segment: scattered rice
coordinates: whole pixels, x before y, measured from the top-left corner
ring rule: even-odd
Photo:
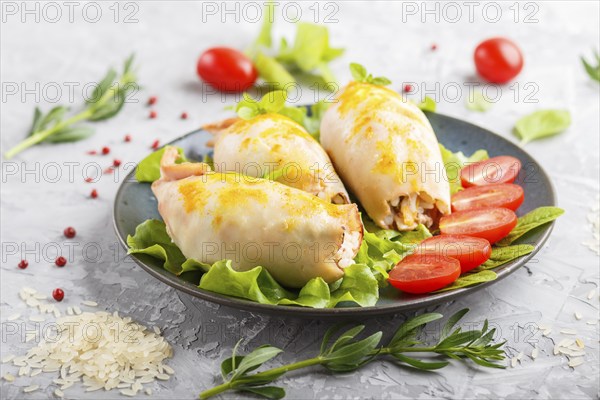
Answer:
[[[153,330],[157,335],[160,335],[161,334],[160,330],[156,325],[155,327],[154,325]]]
[[[53,381],[60,386],[59,393],[77,383],[83,384],[86,392],[101,390],[122,389],[121,393],[127,396],[136,396],[140,390],[144,390],[143,384],[161,380],[167,380],[171,377],[162,371],[173,373],[173,369],[163,364],[164,360],[172,356],[173,352],[171,347],[161,335],[133,321],[129,317],[121,318],[117,313],[111,314],[103,311],[97,312],[83,312],[75,306],[72,311],[78,314],[57,319],[56,324],[60,335],[53,335],[52,340],[47,342],[43,338],[37,346],[29,350],[25,356],[11,357],[13,365],[20,367],[18,375],[29,375],[34,367],[33,376],[43,372],[58,372],[59,377]],[[36,332],[27,335],[28,341],[39,336]],[[32,385],[30,391],[38,389]]]
[[[521,351],[516,357],[518,361],[521,361],[524,355],[523,351],[522,353]]]
[[[14,321],[20,318],[21,314],[19,313],[14,313],[7,317],[7,321]]]
[[[28,393],[35,391],[39,389],[39,385],[30,385],[32,386],[25,387],[23,390],[23,392]]]
[[[599,322],[596,320],[590,320],[586,322],[586,324],[591,325],[595,325]]]
[[[580,339],[579,338],[575,340],[577,347],[581,348],[582,350],[585,347],[584,342]]]
[[[582,314],[578,312],[575,312],[574,315],[577,320],[581,320],[582,318]]]
[[[29,295],[33,295],[37,293],[37,290],[34,289],[29,287],[23,287],[21,290],[22,292],[27,294]]]
[[[572,329],[564,329],[560,331],[561,334],[572,335],[576,335],[577,333],[577,331]]]
[[[1,362],[3,363],[7,363],[14,359],[16,355],[10,354],[2,358]]]
[[[82,304],[86,306],[93,307],[97,307],[98,305],[99,304],[93,301],[89,301],[85,300],[87,301],[82,301]]]
[[[584,359],[583,357],[578,357],[570,360],[568,364],[569,366],[574,368],[578,366],[583,364],[585,360]]]
[[[517,366],[518,361],[517,357],[513,357],[511,360],[511,367],[514,368]]]
[[[535,360],[538,356],[539,354],[539,350],[536,346],[532,351],[531,356],[531,358]]]
[[[33,322],[44,322],[45,320],[45,318],[41,316],[33,316],[29,317],[29,320]]]
[[[150,388],[149,388],[145,389],[146,396],[147,395],[152,395],[152,389]]]
[[[595,296],[596,292],[596,291],[597,290],[593,289],[588,293],[587,298],[589,300],[590,300]]]
[[[37,369],[33,371],[32,371],[30,375],[28,376],[33,377],[40,374],[42,371],[42,369]]]
[[[67,309],[67,315],[74,315],[73,308],[74,307],[69,306]]]
[[[7,373],[3,375],[3,379],[8,382],[14,382],[15,378],[16,377],[9,373]]]
[[[78,315],[82,314],[82,310],[77,306],[73,306],[73,310],[74,314]]]
[[[54,395],[60,398],[63,398],[64,397],[64,393],[61,390],[57,388],[54,392]]]
[[[549,329],[545,330],[542,334],[544,336],[548,336],[550,335],[552,331],[551,329]]]

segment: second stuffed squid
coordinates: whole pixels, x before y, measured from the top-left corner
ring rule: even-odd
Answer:
[[[363,82],[350,82],[337,97],[337,101],[326,112],[321,124],[320,137],[321,143],[333,161],[334,166],[346,185],[358,198],[370,217],[382,228],[404,230],[413,230],[419,223],[430,226],[442,215],[450,213],[450,191],[437,139],[428,120],[418,107],[403,100],[399,94],[385,87]]]

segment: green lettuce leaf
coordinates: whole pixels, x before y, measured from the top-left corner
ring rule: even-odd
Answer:
[[[486,150],[478,150],[469,157],[468,157],[461,152],[454,153],[446,148],[440,143],[440,148],[444,165],[446,171],[446,175],[450,183],[451,195],[462,189],[460,177],[460,170],[468,163],[472,163],[484,160],[490,158]]]
[[[160,178],[160,162],[166,148],[163,147],[144,158],[138,165],[135,172],[135,177],[138,182],[154,182]],[[176,147],[179,153],[180,159],[179,157],[178,162],[183,162],[187,161],[182,148]]]
[[[280,285],[267,270],[260,266],[244,272],[235,271],[231,266],[231,260],[222,260],[210,265],[191,259],[186,258],[168,236],[164,222],[157,220],[147,220],[137,227],[134,235],[127,238],[130,254],[144,254],[162,260],[165,269],[195,284],[199,284],[200,288],[222,294],[254,301],[264,304],[272,304],[293,305],[317,308],[334,307],[340,303],[353,303],[360,306],[372,306],[377,302],[379,295],[379,277],[387,279],[387,275],[383,275],[365,264],[356,264],[346,267],[344,277],[331,286],[320,278],[314,278],[298,291],[289,290]]]

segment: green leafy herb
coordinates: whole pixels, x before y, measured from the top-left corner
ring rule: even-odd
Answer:
[[[540,207],[535,209],[523,216],[518,218],[518,223],[508,236],[496,243],[497,246],[508,246],[527,233],[540,226],[555,220],[565,212],[562,208],[547,206],[549,207]]]
[[[300,124],[318,141],[319,139],[319,133],[321,121],[324,114],[330,104],[324,101],[315,102],[308,110],[305,106],[293,107],[284,107],[279,113],[288,117]]]
[[[289,73],[285,67],[274,58],[259,52],[255,58],[254,63],[260,76],[265,82],[267,85],[276,89],[280,89],[287,90],[295,85],[296,79]]]
[[[523,117],[517,121],[514,131],[517,136],[521,139],[521,144],[523,145],[531,141],[555,135],[564,131],[571,125],[571,117],[569,111],[565,110],[541,110]]]
[[[338,48],[332,48],[329,43],[329,30],[324,26],[309,23],[301,22],[297,24],[296,35],[293,46],[289,47],[285,39],[281,42],[279,53],[276,57],[277,60],[287,66],[289,71],[316,72],[326,82],[334,82],[336,81],[328,65],[329,62],[343,54],[344,49]]]
[[[344,49],[330,47],[329,41],[329,30],[324,26],[302,22],[296,23],[297,29],[293,45],[289,45],[286,39],[282,37],[278,51],[272,48],[272,36],[271,32],[274,20],[274,3],[269,1],[265,4],[264,17],[259,35],[253,44],[247,52],[253,60],[260,76],[266,84],[277,89],[287,90],[295,84],[298,79],[308,78],[313,83],[318,83],[327,89],[332,90],[330,83],[336,81],[329,67],[329,62],[343,55]]]
[[[85,139],[93,133],[92,128],[75,125],[82,121],[99,121],[113,117],[122,109],[128,93],[137,87],[135,82],[136,78],[132,69],[133,55],[126,60],[121,76],[115,70],[111,69],[100,82],[95,89],[92,95],[86,102],[86,107],[83,111],[68,118],[64,118],[69,108],[62,106],[53,107],[48,113],[44,114],[37,108],[35,110],[31,129],[26,139],[5,153],[5,158],[9,159],[28,148],[37,144],[45,142],[53,143],[70,142]]]
[[[433,112],[437,111],[436,110],[436,104],[435,100],[434,100],[428,96],[424,96],[426,97],[419,103],[417,105],[422,111]]]
[[[135,173],[136,180],[139,182],[154,182],[160,178],[160,162],[164,153],[165,148],[161,148],[144,158],[137,166]],[[183,152],[183,148],[176,147],[179,153],[179,160],[183,161],[187,161]]]
[[[596,65],[594,66],[587,61],[582,55],[581,60],[585,69],[585,70],[590,77],[592,79],[598,82],[600,82],[600,57],[599,53],[595,49],[594,54],[594,58],[592,62],[595,62]]]
[[[481,90],[474,90],[472,99],[467,97],[466,106],[469,110],[479,112],[486,112],[492,107],[493,103],[489,101]]]
[[[495,280],[497,278],[497,274],[495,272],[487,270],[484,270],[473,273],[466,274],[461,276],[455,281],[452,284],[434,292],[437,293],[454,290],[475,285],[481,283]]]
[[[463,167],[469,163],[472,163],[484,160],[490,158],[486,150],[478,150],[469,157],[465,156],[462,152],[458,152],[454,153],[447,149],[443,145],[439,145],[446,173],[447,178],[450,184],[451,193],[453,194],[462,189],[460,177],[460,172]]]
[[[502,247],[493,247],[492,252],[490,258],[486,262],[479,266],[477,270],[484,270],[493,269],[505,264],[527,254],[531,253],[534,249],[534,246],[527,244],[520,244],[516,245]]]
[[[286,92],[282,90],[275,90],[264,95],[261,99],[257,101],[252,98],[246,93],[243,94],[243,99],[236,105],[236,111],[239,117],[246,120],[251,119],[259,115],[269,113],[277,113],[285,107],[286,97]]]
[[[368,73],[365,67],[357,63],[350,63],[350,71],[354,80],[358,82],[370,83],[376,85],[386,86],[392,83],[388,78],[382,77],[373,77],[373,75]]]
[[[493,343],[495,329],[489,329],[488,320],[484,321],[482,328],[466,331],[455,326],[469,310],[464,309],[450,317],[442,330],[439,341],[432,345],[427,344],[417,338],[427,323],[441,319],[442,315],[435,313],[423,314],[407,321],[399,327],[387,345],[381,345],[383,332],[379,331],[365,337],[360,336],[366,328],[363,324],[341,331],[340,326],[333,327],[325,333],[317,356],[277,367],[256,372],[265,363],[280,354],[282,350],[269,345],[260,346],[245,356],[238,355],[239,342],[234,348],[231,357],[224,360],[221,365],[221,373],[224,383],[202,392],[199,398],[206,399],[229,390],[252,393],[270,399],[279,399],[285,397],[285,391],[282,387],[270,386],[272,382],[289,372],[317,365],[321,366],[335,373],[342,373],[356,370],[378,358],[385,358],[399,364],[404,364],[420,370],[433,370],[445,367],[453,360],[469,359],[480,366],[494,368],[505,368],[499,362],[505,359],[505,354],[502,348],[505,342]]]

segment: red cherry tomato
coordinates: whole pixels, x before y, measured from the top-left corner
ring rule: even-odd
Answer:
[[[524,199],[524,192],[520,185],[512,184],[499,184],[497,185],[473,186],[458,192],[452,195],[452,211],[461,211],[492,207],[501,207],[510,209],[514,211],[521,205]]]
[[[461,270],[459,261],[453,258],[437,255],[431,255],[415,254],[406,257],[402,260],[393,268],[389,274],[389,279],[390,284],[404,292],[416,294],[428,293],[442,288],[453,282],[460,276]]]
[[[517,223],[517,218],[515,213],[511,210],[504,208],[487,208],[478,210],[464,211],[459,211],[440,218],[439,227],[442,234],[446,234],[453,235],[457,234],[483,238],[487,240],[492,244],[507,236]]]
[[[521,164],[519,160],[510,156],[497,156],[472,164],[468,165],[461,170],[461,182],[463,187],[478,186],[505,183],[513,183],[521,168]]]
[[[256,80],[258,75],[257,71],[251,60],[241,52],[237,50],[223,47],[216,47],[205,51],[200,57],[197,64],[197,72],[200,78],[216,89],[223,92],[243,92],[252,86]]]
[[[508,39],[504,38],[491,38],[480,43],[475,50],[474,57],[476,68],[480,76],[489,82],[502,84],[508,82],[517,76],[523,68],[523,57],[521,52],[515,43]]]
[[[491,254],[491,245],[486,239],[461,235],[439,235],[427,239],[420,243],[414,254],[426,254],[439,255],[457,259],[460,264],[462,274],[482,264],[490,258]]]

